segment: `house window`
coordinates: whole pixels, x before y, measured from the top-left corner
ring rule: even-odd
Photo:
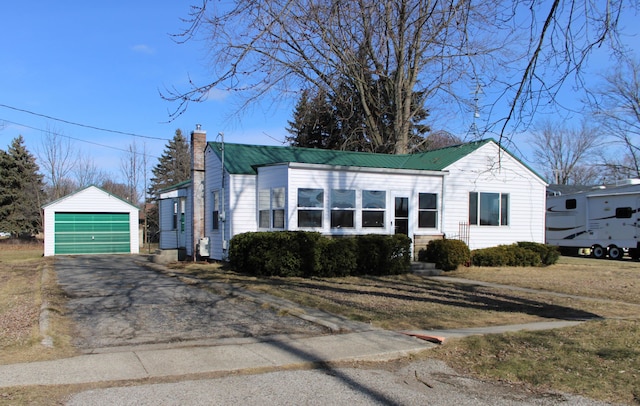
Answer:
[[[212,229],[214,230],[218,230],[219,228],[219,218],[220,208],[220,190],[216,190],[212,192],[213,211],[212,214]]]
[[[180,204],[180,231],[183,232],[185,231],[185,218],[186,202],[186,198],[183,197],[179,199]]]
[[[298,210],[298,227],[305,228],[315,228],[322,227],[322,222],[324,203],[324,190],[322,189],[298,188],[298,200],[297,204]]]
[[[284,229],[285,227],[284,215],[285,211],[285,189],[286,188],[282,187],[271,189],[271,207],[272,227],[278,229]]]
[[[476,192],[469,193],[469,222],[471,225],[492,226],[509,226],[509,194]]]
[[[285,229],[285,187],[278,187],[280,188],[264,189],[260,190],[258,194],[258,205],[259,227],[264,228]]]
[[[172,230],[178,230],[178,221],[180,224],[180,231],[185,232],[185,216],[186,198],[180,198],[173,201],[173,209]]]
[[[355,199],[355,190],[341,189],[333,189],[331,192],[331,228],[354,228]]]
[[[259,191],[258,198],[259,222],[259,228],[270,228],[270,189],[262,189]]]
[[[577,200],[575,199],[567,199],[565,202],[565,207],[567,210],[576,209],[577,205]]]
[[[179,205],[179,204],[177,200],[174,200],[173,203],[173,209],[172,228],[173,230],[177,230],[178,226],[178,217],[179,209],[178,211]]]
[[[384,227],[385,223],[386,199],[386,191],[378,191],[362,190],[362,227],[366,228],[373,227]]]
[[[437,206],[438,195],[434,193],[419,193],[419,214],[418,218],[419,224],[418,223],[419,228],[436,228],[437,224],[437,213],[438,215]]]

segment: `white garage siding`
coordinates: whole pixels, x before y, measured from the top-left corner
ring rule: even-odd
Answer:
[[[44,206],[44,256],[52,256],[61,253],[122,253],[127,252],[135,254],[139,253],[139,211],[137,207],[95,186],[90,186],[74,193],[61,198]],[[121,243],[128,237],[129,251]],[[58,224],[58,236],[56,236],[56,217]],[[80,248],[83,244],[87,247],[86,251]],[[128,215],[128,231],[126,221]],[[60,240],[57,245],[56,237]],[[108,223],[113,220],[113,224]],[[75,220],[78,224],[74,225]]]

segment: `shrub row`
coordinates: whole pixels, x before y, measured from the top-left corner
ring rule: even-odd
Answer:
[[[544,244],[529,242],[520,242],[510,245],[503,245],[482,249],[474,250],[471,256],[473,266],[547,266],[556,263],[560,255],[557,247]]]
[[[410,264],[410,238],[403,235],[366,235],[332,239],[315,232],[289,231],[279,232],[250,232],[234,236],[230,243],[229,260],[234,269],[243,273],[264,276],[296,276],[307,277],[318,276],[325,277],[369,274],[374,275],[401,274],[408,271]]]
[[[470,259],[470,251],[468,247],[463,241],[447,239],[437,239],[429,242],[426,248],[419,251],[418,256],[419,261],[434,263],[437,268],[446,271],[454,270],[460,265],[469,263]]]

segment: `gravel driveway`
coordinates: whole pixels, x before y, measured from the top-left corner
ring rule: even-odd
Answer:
[[[56,258],[54,267],[60,286],[69,297],[68,308],[77,328],[75,345],[85,351],[108,347],[157,343],[174,343],[194,340],[257,337],[262,337],[279,334],[319,335],[329,333],[325,328],[293,316],[280,315],[274,310],[244,299],[216,294],[200,288],[188,285],[175,278],[161,274],[142,265],[143,256],[73,256]]]

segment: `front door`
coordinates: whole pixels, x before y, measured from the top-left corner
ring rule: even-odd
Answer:
[[[402,196],[395,196],[395,207],[394,234],[400,234],[409,235],[409,198]]]

